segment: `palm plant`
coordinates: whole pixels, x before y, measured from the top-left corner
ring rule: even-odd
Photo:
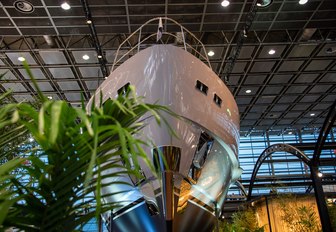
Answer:
[[[101,200],[107,196],[102,194],[101,188],[107,185],[113,185],[109,179],[112,175],[119,175],[132,172],[133,175],[138,175],[137,168],[130,169],[129,157],[133,159],[132,164],[138,167],[138,158],[143,159],[151,167],[143,148],[148,143],[139,139],[135,136],[145,124],[138,119],[148,114],[156,119],[160,124],[160,111],[168,112],[166,108],[157,105],[145,104],[130,91],[126,96],[120,96],[114,100],[109,100],[99,107],[92,107],[90,114],[87,114],[84,108],[73,108],[64,101],[50,101],[38,90],[41,101],[41,106],[39,110],[27,103],[9,103],[2,106],[0,110],[0,131],[4,131],[0,136],[0,151],[4,151],[3,147],[20,136],[32,136],[36,142],[36,146],[25,153],[11,159],[0,166],[0,231],[12,226],[25,231],[80,231],[83,224],[116,206],[119,203],[113,202],[107,203]],[[121,171],[112,174],[105,171],[118,167]],[[37,89],[36,82],[32,79]],[[9,127],[13,130],[5,130]],[[6,156],[5,152],[0,156]]]
[[[3,136],[2,142],[3,142],[0,146],[0,162],[1,164],[9,160],[21,153],[22,151],[25,147],[19,145],[23,143],[28,139],[29,135],[23,127],[18,125],[14,123],[11,123],[7,125],[0,125],[0,135],[2,135],[6,134],[8,137],[7,141]],[[4,108],[11,107],[10,103],[14,101],[14,99],[9,92],[6,93],[0,96],[0,107],[2,113],[6,111],[6,109]],[[37,102],[30,102],[31,105],[35,107],[37,106]],[[3,74],[4,75],[0,75],[0,79],[5,75]],[[12,133],[7,133],[10,132]],[[15,139],[12,138],[14,137]]]

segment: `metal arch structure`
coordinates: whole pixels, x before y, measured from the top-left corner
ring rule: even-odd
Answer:
[[[255,179],[259,169],[262,164],[265,160],[267,158],[272,154],[276,152],[283,151],[287,152],[294,155],[302,161],[309,166],[310,166],[311,160],[300,150],[293,146],[286,144],[273,144],[264,150],[259,157],[256,163],[254,168],[249,186],[249,189],[247,198],[248,202],[251,199],[252,191]]]
[[[233,184],[235,184],[241,191],[246,198],[248,196],[246,191],[243,185],[240,181],[236,180]]]
[[[313,166],[317,166],[319,163],[319,162],[321,151],[324,145],[328,135],[330,131],[334,124],[336,117],[336,100],[335,100],[330,109],[326,118],[320,131],[319,136],[317,142],[315,146],[314,152],[312,160],[312,164]]]
[[[268,156],[275,152],[280,151],[285,151],[294,155],[308,165],[310,168],[312,183],[313,188],[309,187],[308,191],[314,189],[315,196],[323,231],[327,232],[332,231],[332,229],[323,191],[321,179],[318,176],[319,168],[318,170],[320,155],[328,135],[330,131],[333,126],[336,119],[336,99],[331,107],[320,131],[320,133],[316,144],[314,150],[313,158],[310,160],[302,151],[295,147],[287,144],[275,144],[267,148],[262,152],[257,161],[253,171],[251,180],[250,182],[247,200],[251,199],[253,185],[256,178],[257,173],[261,165]]]
[[[323,148],[326,149],[325,146],[325,142],[330,131],[334,124],[336,117],[336,100],[335,100],[330,109],[321,129],[319,135],[318,139],[315,145],[313,156],[311,163],[311,166],[316,168],[317,170],[320,163],[320,155]],[[310,185],[305,192],[310,193],[314,186]]]

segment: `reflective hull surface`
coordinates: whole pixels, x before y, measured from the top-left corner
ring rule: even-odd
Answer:
[[[161,175],[157,180],[145,164],[141,166],[143,174],[142,180],[135,180],[129,176],[117,177],[115,181],[122,180],[130,183],[134,186],[117,185],[103,190],[107,192],[115,192],[127,190],[127,194],[117,195],[105,200],[124,202],[123,206],[115,210],[110,217],[114,219],[108,224],[113,231],[212,231],[230,185],[234,181],[239,177],[241,170],[238,165],[237,154],[239,139],[239,115],[237,106],[229,90],[211,69],[194,56],[180,48],[169,45],[156,45],[142,51],[129,59],[111,73],[107,80],[102,83],[96,94],[96,99],[100,99],[100,90],[104,101],[109,98],[115,98],[118,91],[129,84],[135,86],[137,96],[144,96],[146,102],[165,105],[184,119],[178,119],[167,115],[166,118],[171,128],[176,132],[177,136],[173,136],[166,126],[159,126],[151,119],[147,120],[148,125],[144,128],[143,133],[145,137],[151,139],[158,149],[146,147],[146,152]],[[167,165],[163,165],[162,157],[166,159]]]

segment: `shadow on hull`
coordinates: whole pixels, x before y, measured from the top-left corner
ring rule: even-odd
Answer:
[[[212,213],[200,206],[196,203],[191,201],[188,202],[188,206],[183,210],[185,211],[175,214],[174,220],[166,220],[158,214],[154,215],[152,213],[145,201],[140,202],[132,208],[116,216],[112,222],[110,227],[110,231],[117,232],[126,232],[130,231],[145,232],[189,232],[193,231],[202,232],[206,232],[213,231],[217,219]],[[175,198],[176,203],[179,198]]]

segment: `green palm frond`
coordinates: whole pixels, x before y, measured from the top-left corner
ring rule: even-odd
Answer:
[[[80,225],[99,215],[117,206],[117,202],[105,203],[101,200],[107,195],[101,192],[102,187],[115,184],[108,180],[110,176],[128,173],[141,176],[136,169],[130,169],[129,157],[131,156],[134,164],[138,166],[138,158],[142,159],[152,167],[143,149],[148,143],[139,139],[135,135],[144,127],[144,122],[138,121],[143,117],[154,117],[157,122],[161,122],[161,112],[170,112],[165,107],[143,103],[130,92],[128,96],[120,96],[115,100],[107,100],[101,108],[95,108],[88,114],[82,109],[70,107],[65,101],[50,101],[44,98],[40,110],[26,103],[10,104],[0,109],[0,130],[9,125],[16,125],[14,132],[8,131],[0,135],[0,147],[5,145],[19,136],[19,132],[30,134],[36,142],[36,147],[29,150],[29,155],[25,153],[26,158],[16,159],[3,165],[13,164],[3,175],[11,178],[3,178],[0,171],[0,210],[0,221],[2,228],[15,227],[27,231],[71,231],[80,230]],[[106,170],[117,169],[121,171],[112,174]]]
[[[16,157],[20,154],[25,153],[26,147],[22,146],[26,143],[30,136],[29,131],[23,125],[19,125],[16,123],[18,118],[17,104],[15,99],[13,98],[11,89],[10,90],[0,95],[0,135],[2,135],[0,142],[0,164],[1,164]],[[28,104],[32,105],[36,109],[41,105],[40,100],[36,99]],[[4,74],[0,74],[0,80],[5,81],[7,80],[2,80],[6,73],[2,73]]]

